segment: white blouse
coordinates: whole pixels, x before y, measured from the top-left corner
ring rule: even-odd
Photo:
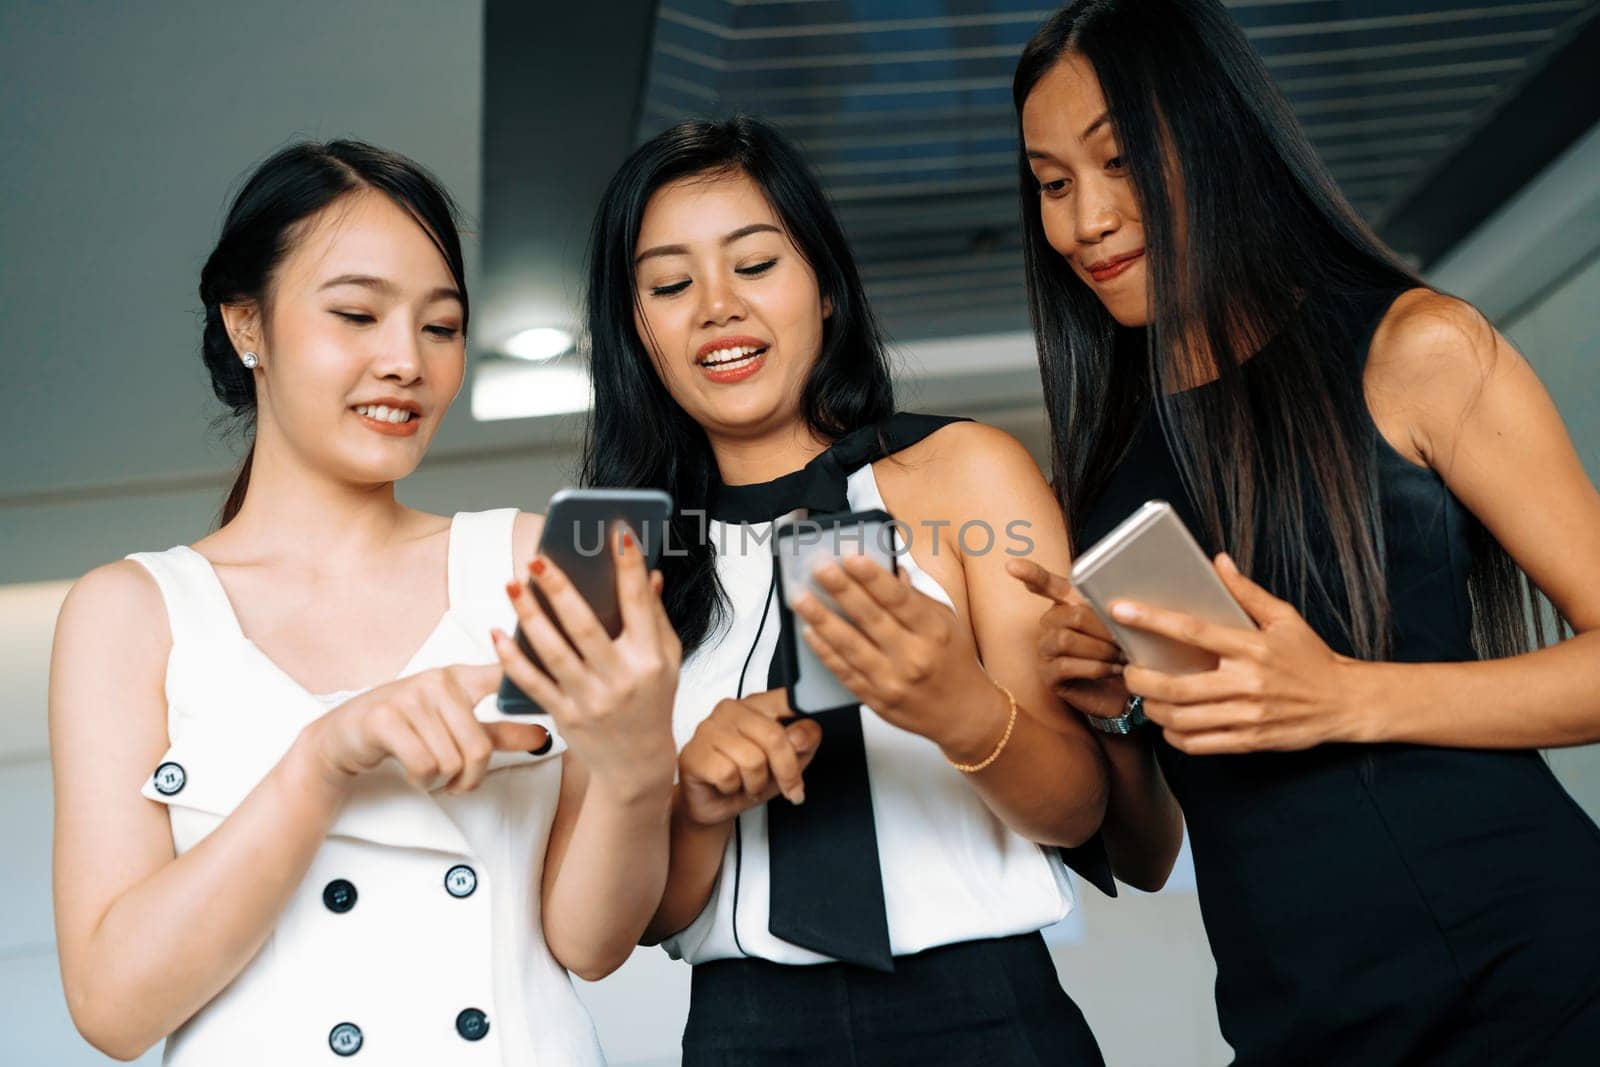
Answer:
[[[604,1062],[596,1036],[567,972],[552,957],[541,934],[541,871],[560,786],[562,742],[547,715],[530,718],[551,731],[550,746],[536,754],[495,754],[482,786],[467,795],[428,794],[409,785],[393,762],[359,779],[305,876],[262,948],[230,984],[168,1039],[164,1062],[189,1067],[276,1067],[341,1061],[374,1064],[590,1065]],[[167,806],[179,855],[214,830],[282,757],[303,727],[327,711],[324,703],[292,680],[245,637],[211,564],[193,549],[131,555],[154,575],[164,598],[173,640],[166,676],[169,747],[143,788],[143,796]],[[502,585],[512,570],[514,510],[456,514],[449,541],[449,608],[400,676],[457,663],[495,662],[487,630],[516,624]],[[491,698],[476,709],[480,720],[502,719]]]
[[[1028,933],[1062,920],[1074,905],[1073,887],[1064,867],[1053,853],[1013,832],[990,811],[964,775],[951,766],[934,742],[896,727],[864,708],[862,721],[892,954],[901,956],[956,942]],[[680,749],[721,699],[766,689],[766,673],[778,636],[776,604],[760,624],[772,590],[771,523],[730,524],[710,520],[707,533],[716,551],[716,568],[731,605],[730,620],[684,663],[674,709],[674,731]],[[762,805],[741,815],[707,906],[692,924],[663,944],[672,956],[696,963],[747,955],[789,965],[825,962],[828,958],[781,940],[768,932],[769,888],[766,809]],[[885,507],[870,464],[850,474],[846,496],[852,512]],[[917,589],[949,606],[951,598],[908,552],[898,558]]]

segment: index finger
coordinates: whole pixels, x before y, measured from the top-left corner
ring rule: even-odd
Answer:
[[[469,705],[475,705],[498,690],[503,673],[502,669],[498,663],[492,664],[460,664],[447,668],[447,672],[454,682],[460,686],[468,700]]]
[[[780,688],[749,695],[742,698],[742,702],[748,705],[774,720],[794,714],[789,704],[787,690]]]
[[[792,803],[799,804],[804,802],[804,788],[800,760],[788,731],[765,717],[748,717],[736,725],[740,734],[757,745],[765,753],[772,776],[781,791]]]
[[[1129,600],[1118,600],[1111,604],[1111,614],[1117,622],[1138,629],[1158,634],[1221,656],[1238,656],[1248,653],[1257,639],[1257,631],[1216,624],[1186,613],[1157,608]]]
[[[1030,560],[1022,559],[1013,559],[1006,562],[1006,571],[1020,581],[1032,592],[1039,596],[1061,603],[1069,603],[1076,595],[1070,582],[1064,577],[1053,572]]]

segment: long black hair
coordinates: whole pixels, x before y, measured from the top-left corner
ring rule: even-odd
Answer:
[[[672,493],[676,505],[663,569],[665,608],[687,652],[699,646],[722,619],[726,600],[717,581],[704,518],[717,477],[716,462],[705,432],[670,396],[634,323],[638,303],[634,262],[644,209],[655,190],[686,177],[744,174],[758,185],[818,280],[820,295],[832,309],[824,323],[820,352],[805,381],[799,401],[800,414],[816,437],[829,441],[888,417],[894,410],[892,381],[880,334],[844,234],[819,183],[799,151],[772,127],[743,115],[720,121],[689,120],[672,126],[643,144],[622,165],[604,191],[591,234],[586,314],[595,395],[582,457],[582,481],[589,485],[660,488]]]
[[[228,409],[225,416],[251,433],[256,411],[255,381],[229,337],[220,308],[253,301],[265,320],[274,272],[303,232],[302,223],[343,196],[365,188],[381,192],[416,220],[442,254],[461,298],[463,334],[468,320],[468,298],[455,204],[441,185],[423,168],[406,157],[352,139],[326,142],[297,142],[277,152],[252,172],[230,203],[218,242],[201,271],[199,293],[205,309],[201,352],[216,396]],[[253,438],[219,517],[224,525],[238,513],[248,488],[254,450]]]
[[[1038,81],[1070,53],[1085,58],[1097,74],[1140,209],[1149,274],[1151,317],[1143,337],[1118,325],[1044,238],[1037,182],[1019,148],[1019,175],[1029,298],[1053,436],[1053,477],[1074,537],[1129,443],[1138,412],[1153,407],[1212,543],[1229,547],[1243,570],[1343,630],[1341,643],[1365,658],[1382,658],[1391,643],[1374,444],[1358,365],[1333,337],[1327,296],[1408,289],[1422,284],[1357,216],[1318,157],[1258,56],[1219,0],[1078,0],[1050,18],[1027,44],[1014,76],[1013,95],[1019,123],[1025,102]],[[1474,644],[1482,655],[1506,655],[1527,648],[1526,600],[1514,563],[1478,524],[1470,589],[1474,603]],[[1181,389],[1209,359],[1219,378],[1208,389]],[[1313,545],[1337,560],[1336,574],[1318,573]],[[1269,338],[1274,352],[1241,374],[1242,363]]]

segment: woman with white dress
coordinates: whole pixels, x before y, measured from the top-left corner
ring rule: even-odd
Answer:
[[[356,142],[292,145],[261,165],[234,200],[200,283],[206,310],[203,352],[217,396],[256,431],[219,529],[193,544],[101,566],[74,586],[58,620],[49,699],[56,803],[55,903],[63,982],[75,1024],[98,1049],[127,1060],[167,1037],[166,1062],[185,1065],[318,1063],[599,1064],[596,1036],[567,972],[598,978],[624,961],[654,912],[665,880],[674,757],[671,716],[679,650],[637,546],[624,537],[615,547],[626,627],[611,640],[555,565],[533,555],[541,518],[508,510],[438,517],[399,504],[393,484],[416,468],[463,380],[468,303],[453,204],[410,160]],[[510,721],[490,700],[504,671],[540,702],[545,714]],[[538,582],[574,645],[562,639],[514,573]],[[519,622],[546,667],[537,668],[503,632]]]

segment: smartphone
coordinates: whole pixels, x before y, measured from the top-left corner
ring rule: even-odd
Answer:
[[[789,706],[795,711],[810,714],[858,705],[860,700],[825,666],[798,633],[798,624],[788,604],[803,591],[814,595],[831,610],[839,611],[837,603],[815,580],[814,573],[827,559],[839,560],[848,555],[860,555],[874,560],[892,574],[897,574],[897,536],[893,518],[886,511],[876,510],[813,516],[785,524],[776,531],[772,544],[779,579],[777,585],[781,621],[778,653],[785,661]]]
[[[1210,562],[1169,502],[1151,499],[1080,556],[1072,567],[1071,582],[1086,598],[1132,663],[1178,675],[1214,669],[1218,661],[1211,653],[1165,637],[1121,624],[1112,618],[1108,607],[1117,600],[1129,599],[1165,609],[1183,612],[1220,625],[1256,630],[1255,623],[1228,592]]]
[[[607,633],[615,638],[622,630],[622,616],[617,596],[614,545],[620,525],[625,523],[637,538],[648,569],[656,568],[664,548],[672,510],[672,497],[663,491],[638,489],[570,488],[558,491],[549,500],[538,551],[561,568],[582,595]],[[539,714],[544,710],[508,678],[503,678],[497,700],[498,708],[505,714]],[[536,666],[544,667],[519,628],[515,636],[520,648]],[[529,587],[541,607],[554,620],[544,596],[530,580]]]

